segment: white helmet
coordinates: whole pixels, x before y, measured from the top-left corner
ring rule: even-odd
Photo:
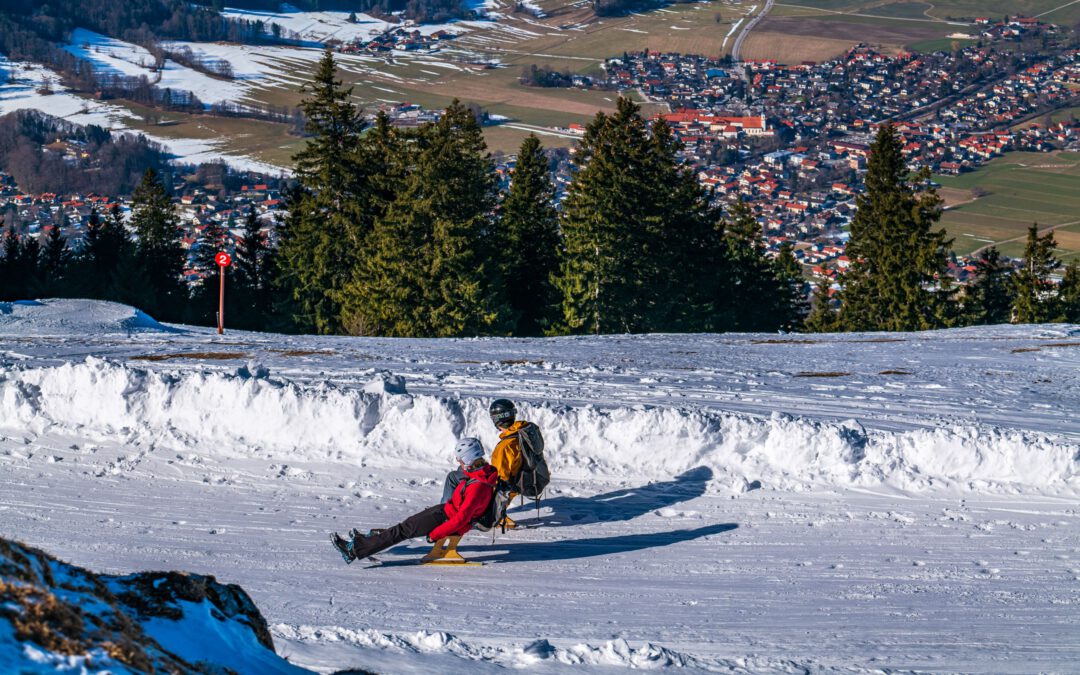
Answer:
[[[484,457],[484,449],[479,439],[472,437],[466,437],[459,440],[455,447],[455,454],[458,459],[467,466],[471,466],[475,461]]]

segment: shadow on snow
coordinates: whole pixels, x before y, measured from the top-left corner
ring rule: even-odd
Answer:
[[[639,487],[626,488],[590,497],[578,497],[560,496],[541,500],[541,507],[551,508],[552,516],[542,518],[541,527],[556,527],[589,524],[599,522],[615,522],[629,520],[653,511],[697,498],[705,493],[707,483],[713,476],[713,471],[707,467],[695,467],[667,481],[652,483]],[[524,507],[510,511],[516,518],[522,518],[526,525],[529,521],[528,516],[532,504],[527,499]]]
[[[462,546],[457,549],[471,562],[524,562],[570,560],[632,552],[671,545],[737,529],[738,525],[731,523],[719,523],[694,529],[582,539],[543,542],[509,543],[500,542],[493,546],[476,545]],[[392,549],[395,554],[410,555],[420,555],[429,549],[409,546]],[[417,564],[416,559],[385,561],[381,565],[387,567],[413,565]]]

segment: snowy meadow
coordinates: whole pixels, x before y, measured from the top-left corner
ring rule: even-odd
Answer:
[[[87,300],[0,304],[0,533],[95,571],[185,570],[243,586],[265,616],[280,660],[249,666],[248,672],[333,672],[353,667],[379,673],[620,672],[628,668],[678,669],[682,672],[1068,672],[1080,661],[1080,327],[1071,325],[989,327],[907,334],[775,335],[748,334],[420,340],[270,335],[164,325],[130,307]],[[485,407],[495,397],[510,397],[543,430],[555,479],[538,511],[528,502],[510,513],[527,527],[494,535],[470,532],[459,550],[484,566],[452,569],[412,565],[428,548],[418,539],[381,554],[382,564],[344,564],[326,540],[330,532],[386,526],[438,501],[456,437],[478,435],[490,452],[497,438]]]

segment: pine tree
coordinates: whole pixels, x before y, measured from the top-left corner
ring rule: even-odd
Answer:
[[[5,232],[0,250],[0,301],[11,301],[25,298],[27,287],[27,281],[22,242],[12,223]]]
[[[230,250],[230,232],[233,219],[230,214],[228,226],[224,227],[216,221],[209,221],[197,235],[190,263],[192,268],[199,273],[200,278],[191,290],[191,300],[188,305],[185,321],[197,325],[216,326],[220,302],[219,297],[222,271],[216,261],[217,253]],[[226,287],[225,297],[227,305],[224,311],[231,324],[236,304],[231,287],[232,270],[227,266],[224,271]]]
[[[838,313],[831,300],[830,295],[831,282],[825,278],[821,278],[815,285],[812,308],[805,321],[805,329],[810,332],[834,332],[838,330]]]
[[[561,245],[555,201],[555,189],[550,178],[547,159],[538,138],[531,134],[521,145],[508,193],[501,206],[500,221],[502,240],[500,253],[510,308],[517,322],[512,334],[523,336],[539,336],[553,324],[559,296],[550,280],[557,270]]]
[[[1013,300],[1013,283],[1011,277],[1012,268],[1005,263],[996,247],[990,247],[980,252],[975,261],[976,270],[974,278],[967,288],[963,303],[965,323],[976,325],[990,325],[1010,322],[1011,308]]]
[[[249,329],[260,330],[264,329],[269,325],[270,313],[272,304],[271,295],[270,257],[271,253],[267,238],[262,232],[262,226],[257,217],[254,207],[250,207],[245,218],[241,238],[236,242],[235,268],[235,293],[238,310],[237,324]]]
[[[38,266],[40,271],[41,283],[38,295],[45,297],[55,297],[63,294],[66,288],[72,261],[72,255],[68,248],[66,240],[63,236],[60,228],[54,226],[46,238],[46,243],[41,249]]]
[[[780,247],[779,254],[773,262],[774,277],[777,285],[777,290],[774,297],[772,314],[775,318],[779,330],[790,332],[802,329],[809,312],[809,303],[806,294],[807,283],[802,274],[802,267],[794,256],[793,247],[790,242],[785,242]]]
[[[785,320],[781,316],[780,304],[787,298],[785,289],[781,288],[775,265],[765,257],[765,244],[760,226],[749,205],[740,201],[735,204],[732,210],[732,218],[725,226],[727,248],[728,274],[726,288],[725,317],[729,330],[746,331],[776,331]]]
[[[296,174],[300,187],[289,201],[289,211],[295,213],[288,238],[283,238],[278,260],[302,315],[301,322],[310,322],[319,333],[337,333],[342,331],[341,303],[342,290],[351,278],[359,262],[373,220],[365,190],[366,169],[359,160],[358,148],[363,122],[360,112],[350,100],[351,94],[336,77],[336,64],[331,50],[327,49],[318,66],[311,86],[303,89],[310,95],[301,102],[309,138],[305,148],[295,155]]]
[[[634,102],[620,97],[614,115],[598,114],[588,126],[574,159],[576,171],[563,203],[560,221],[566,252],[555,281],[562,298],[558,331],[576,333],[644,332],[662,330],[709,330],[715,322],[714,302],[718,279],[722,277],[722,233],[706,195],[689,170],[676,161],[677,143],[666,124],[658,123],[650,131]]]
[[[181,275],[184,266],[185,254],[181,242],[182,233],[170,199],[158,174],[152,169],[148,169],[132,197],[132,226],[136,234],[135,270],[146,280],[145,294],[148,304],[143,309],[160,320],[171,321],[182,320],[187,300],[187,293]]]
[[[847,254],[853,262],[841,279],[839,329],[848,331],[875,330],[901,331],[929,329],[942,325],[948,294],[934,290],[947,271],[947,252],[951,244],[943,229],[935,231],[930,228],[940,219],[941,201],[934,189],[924,189],[929,174],[921,171],[910,184],[899,137],[892,125],[883,125],[870,149],[865,194],[857,198],[857,212],[852,222]]]
[[[442,336],[502,334],[508,330],[508,312],[501,293],[495,257],[498,253],[491,220],[496,198],[496,175],[474,115],[456,100],[444,112],[439,121],[422,129],[416,141],[416,163],[385,215],[378,220],[369,240],[370,250],[356,281],[348,288],[349,306],[355,308],[354,321],[364,333],[400,336]]]
[[[1080,259],[1074,258],[1067,266],[1061,283],[1058,290],[1058,299],[1062,320],[1071,323],[1080,323]]]
[[[1060,261],[1055,257],[1053,252],[1056,246],[1053,231],[1049,231],[1045,236],[1039,236],[1037,224],[1033,224],[1029,229],[1025,250],[1021,267],[1014,277],[1013,323],[1043,323],[1055,320],[1058,314],[1051,273],[1060,266]]]

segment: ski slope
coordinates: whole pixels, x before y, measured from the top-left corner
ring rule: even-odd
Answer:
[[[99,572],[118,574],[147,569],[184,569],[242,585],[266,615],[280,655],[317,673],[357,667],[380,673],[620,672],[628,668],[679,668],[679,672],[1068,672],[1080,661],[1080,421],[1080,327],[1070,325],[993,327],[909,334],[620,336],[525,339],[413,340],[269,335],[164,325],[130,307],[86,300],[0,304],[0,532]],[[345,566],[327,541],[328,532],[388,525],[437,501],[456,437],[476,434],[490,450],[496,439],[485,404],[506,395],[543,428],[556,477],[535,528],[464,538],[461,551],[485,567],[449,570],[408,565],[427,549],[418,539],[386,551],[383,567]],[[538,520],[528,504],[512,514],[526,525]]]

